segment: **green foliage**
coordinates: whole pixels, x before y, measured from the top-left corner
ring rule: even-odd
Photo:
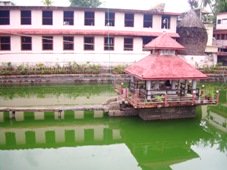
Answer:
[[[70,4],[71,2],[70,6],[83,7],[94,8],[100,6],[102,3],[98,0],[70,0]]]
[[[209,111],[211,111],[224,117],[227,118],[227,107],[223,105],[220,104],[215,106],[210,106],[208,107]]]
[[[163,102],[164,98],[164,96],[160,95],[155,95],[154,98],[157,102]]]
[[[49,66],[42,64],[44,63],[39,63],[33,66],[30,66],[26,64],[22,64],[18,66],[12,66],[12,64],[10,63],[3,63],[0,67],[0,75],[25,75],[44,74],[99,74],[100,72],[101,66],[96,64],[91,64],[88,62],[85,64],[78,64],[74,62],[72,63],[68,63],[67,65],[61,66],[60,67],[57,63],[55,66]]]
[[[53,3],[53,1],[51,0],[43,0],[42,3],[47,6],[51,6]]]
[[[112,69],[112,73],[117,74],[124,74],[126,66],[127,65],[116,65],[118,66],[114,66]]]
[[[227,1],[225,0],[215,0],[215,2],[213,6],[214,10],[213,10],[215,14],[221,13],[222,12],[226,12],[227,10]]]

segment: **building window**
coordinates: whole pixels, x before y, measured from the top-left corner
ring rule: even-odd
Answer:
[[[105,15],[105,26],[115,26],[115,13],[111,12],[106,12]]]
[[[53,16],[53,12],[51,11],[42,11],[42,24],[45,25],[52,25],[53,21],[52,22]]]
[[[95,25],[94,12],[89,11],[85,11],[85,16],[84,25],[88,26],[92,26]]]
[[[114,50],[114,38],[112,37],[105,37],[104,40],[104,50]]]
[[[217,22],[217,24],[221,24],[221,19],[218,19]]]
[[[134,25],[134,14],[128,13],[126,13],[125,16],[125,27],[133,27]]]
[[[6,50],[7,51],[11,49],[11,41],[9,36],[4,36],[0,37],[0,49],[1,51],[5,51]]]
[[[72,36],[64,36],[63,39],[63,49],[66,50],[74,50],[74,37]]]
[[[84,37],[84,50],[94,50],[94,37]]]
[[[151,42],[153,38],[149,36],[144,36],[143,38],[142,36],[143,43],[143,47],[150,42]]]
[[[31,25],[31,11],[29,10],[22,10],[21,13],[21,25]]]
[[[152,27],[152,22],[153,16],[150,14],[144,14],[143,27],[146,28]]]
[[[133,38],[124,38],[124,50],[127,51],[133,51]]]
[[[161,28],[164,29],[170,29],[170,16],[163,15],[165,16],[162,16]]]
[[[9,10],[0,10],[0,25],[9,25],[10,23],[10,14]]]
[[[42,44],[43,50],[53,50],[53,37],[51,36],[43,36],[42,39]]]
[[[32,38],[30,37],[22,36],[21,39],[21,50],[32,50]]]
[[[220,40],[220,34],[217,34],[216,36],[217,40]]]
[[[64,11],[64,14],[63,25],[74,25],[74,11]]]

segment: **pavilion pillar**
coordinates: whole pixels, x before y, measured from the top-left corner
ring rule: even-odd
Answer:
[[[185,80],[185,96],[187,94],[188,90],[188,82],[189,81]]]
[[[155,84],[154,88],[155,90],[159,90],[159,81],[156,81]]]
[[[192,80],[192,89],[193,91],[191,92],[196,92],[197,82],[196,80]]]
[[[177,89],[176,88],[177,82],[176,81],[172,81],[171,84],[171,89],[173,90],[172,93],[172,94],[176,94],[177,93]]]
[[[151,100],[151,81],[149,80],[150,81],[146,81],[146,86],[147,96],[147,100]]]
[[[132,75],[130,78],[130,88],[129,86],[130,89],[135,88],[135,79]]]
[[[176,81],[172,81],[172,85],[171,89],[174,90],[176,89]]]

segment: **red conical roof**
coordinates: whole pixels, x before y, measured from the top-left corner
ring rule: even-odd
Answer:
[[[152,55],[152,54],[135,63],[126,68],[126,73],[130,74],[142,80],[171,80],[190,79],[203,79],[207,78],[207,76],[199,71],[189,64],[182,59],[176,56],[170,56]]]
[[[178,50],[183,50],[184,48],[185,47],[180,44],[174,39],[169,36],[168,33],[163,33],[163,34],[153,40],[144,46],[144,49],[148,50],[157,49],[161,49]]]

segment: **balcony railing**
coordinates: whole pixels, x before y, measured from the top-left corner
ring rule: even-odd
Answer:
[[[127,88],[118,89],[120,90],[119,92],[121,99],[130,104],[135,108],[153,108],[158,107],[156,108],[163,107],[167,107],[186,106],[201,105],[210,104],[214,104],[218,103],[219,95],[217,92],[215,96],[209,96],[205,94],[209,94],[204,91],[205,90],[193,89],[192,88],[191,93],[186,92],[186,90],[153,90],[147,91],[143,89],[136,89],[135,91],[131,91]]]

